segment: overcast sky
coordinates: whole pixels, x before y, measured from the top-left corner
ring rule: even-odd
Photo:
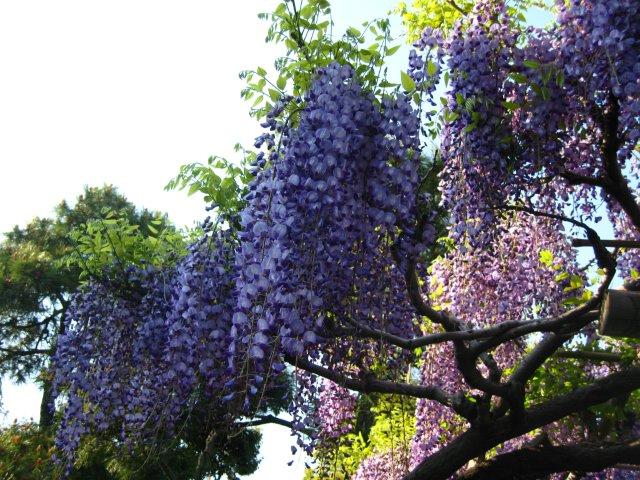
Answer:
[[[0,2],[0,233],[27,222],[35,216],[51,216],[53,206],[64,199],[72,202],[85,185],[113,184],[136,205],[165,212],[178,225],[190,225],[206,216],[201,199],[187,197],[184,192],[164,192],[162,188],[184,162],[205,161],[211,154],[233,157],[233,146],[237,141],[249,146],[260,129],[247,113],[249,105],[240,99],[239,70],[271,65],[279,50],[263,44],[267,24],[256,17],[257,12],[270,11],[277,2],[265,0],[215,1],[112,0],[104,3],[92,0],[27,0]],[[251,479],[302,478],[303,462],[299,456],[290,468],[289,432],[280,426],[264,427],[261,468]],[[333,0],[337,32],[372,17],[382,16],[397,3],[392,0]],[[3,385],[4,423],[37,416],[41,396],[34,384],[17,387],[5,380]],[[401,51],[395,57],[398,72],[405,62]]]

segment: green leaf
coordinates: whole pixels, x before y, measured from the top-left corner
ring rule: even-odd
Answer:
[[[270,88],[268,90],[269,95],[272,100],[272,101],[276,102],[278,101],[280,97],[280,94],[277,90]]]
[[[506,109],[511,111],[515,110],[519,108],[519,104],[515,102],[509,101],[503,101],[502,104]]]
[[[283,76],[281,75],[277,80],[277,87],[282,90],[286,87],[287,79]]]
[[[554,257],[553,253],[549,250],[541,250],[539,254],[539,259],[542,264],[548,267],[551,267],[553,263]]]
[[[354,27],[349,27],[346,32],[349,36],[356,37],[356,38],[361,36],[361,32],[357,29]]]
[[[397,46],[390,47],[385,49],[385,55],[390,56],[391,56],[397,52],[400,49],[401,45],[395,45]]]
[[[404,71],[401,71],[400,76],[401,74],[401,84],[405,91],[410,92],[414,91],[416,87],[415,81]]]
[[[517,83],[521,84],[525,84],[529,81],[525,75],[515,72],[513,72],[509,74],[510,78]]]
[[[267,74],[266,70],[265,69],[261,67],[257,67],[257,68],[256,72],[261,76],[266,76]]]
[[[297,43],[291,39],[289,38],[287,38],[284,43],[287,48],[292,51],[297,49]]]
[[[436,74],[437,70],[437,64],[429,60],[427,63],[427,72],[429,76],[433,76]]]
[[[190,196],[192,195],[199,190],[200,186],[198,183],[193,183],[190,187],[188,191],[188,195]]]
[[[383,80],[380,84],[379,86],[382,88],[389,88],[396,87],[398,84],[390,82],[386,80]]]
[[[302,8],[299,13],[302,18],[307,19],[311,18],[316,10],[312,4],[308,4]]]
[[[528,67],[533,69],[537,69],[540,67],[540,63],[536,61],[530,60],[526,60],[522,63]]]

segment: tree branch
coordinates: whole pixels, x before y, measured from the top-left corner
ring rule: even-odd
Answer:
[[[558,358],[579,359],[600,362],[620,362],[624,360],[621,355],[616,353],[599,351],[575,350],[561,350],[556,352],[553,356]]]
[[[617,239],[613,240],[601,240],[602,245],[606,247],[625,248],[640,248],[640,241],[625,239]],[[573,247],[590,247],[592,246],[591,242],[587,239],[573,238],[571,243]]]
[[[404,480],[445,480],[472,459],[482,455],[487,451],[508,440],[587,408],[605,402],[610,399],[633,391],[640,388],[640,367],[635,367],[597,380],[587,386],[525,410],[515,423],[512,418],[504,417],[495,420],[488,428],[472,427],[434,454],[422,461]]]
[[[433,400],[453,409],[458,414],[471,421],[477,416],[477,407],[461,394],[453,396],[449,395],[443,390],[434,386],[427,386],[380,380],[376,379],[368,373],[357,379],[342,374],[311,362],[304,358],[285,355],[285,361],[293,366],[330,380],[345,388],[363,393],[379,393],[396,394]]]
[[[605,180],[598,177],[592,177],[565,170],[560,171],[560,176],[564,178],[570,185],[578,185],[583,184],[600,187],[604,188]]]
[[[313,432],[309,429],[296,429],[293,424],[293,422],[282,419],[273,415],[269,414],[270,415],[263,415],[254,417],[254,419],[248,421],[242,422],[237,422],[236,425],[243,427],[253,427],[268,424],[274,424],[286,427],[292,430],[298,431],[306,435],[309,435]]]
[[[536,447],[530,447],[497,456],[480,464],[457,477],[460,480],[513,480],[536,477],[563,471],[591,472],[598,471],[622,462],[633,464],[640,464],[640,439],[628,442],[610,445],[592,444],[586,443],[560,446],[544,445]]]
[[[467,12],[462,8],[453,0],[447,0],[448,3],[456,10],[463,15],[465,15],[469,12]]]

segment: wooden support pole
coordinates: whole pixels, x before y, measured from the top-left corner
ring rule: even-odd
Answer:
[[[625,337],[640,338],[640,292],[636,291],[620,290],[609,290],[605,297],[602,308],[599,327],[599,334],[614,337]]]

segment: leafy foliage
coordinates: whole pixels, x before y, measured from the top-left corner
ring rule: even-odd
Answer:
[[[401,2],[397,8],[397,12],[401,15],[408,34],[408,39],[413,42],[418,40],[426,29],[438,29],[445,33],[451,31],[458,20],[471,13],[475,2],[470,0],[413,0],[410,6],[405,2]],[[510,14],[519,21],[525,22],[524,13],[532,7],[550,10],[553,2],[546,0],[517,0],[510,3]]]

